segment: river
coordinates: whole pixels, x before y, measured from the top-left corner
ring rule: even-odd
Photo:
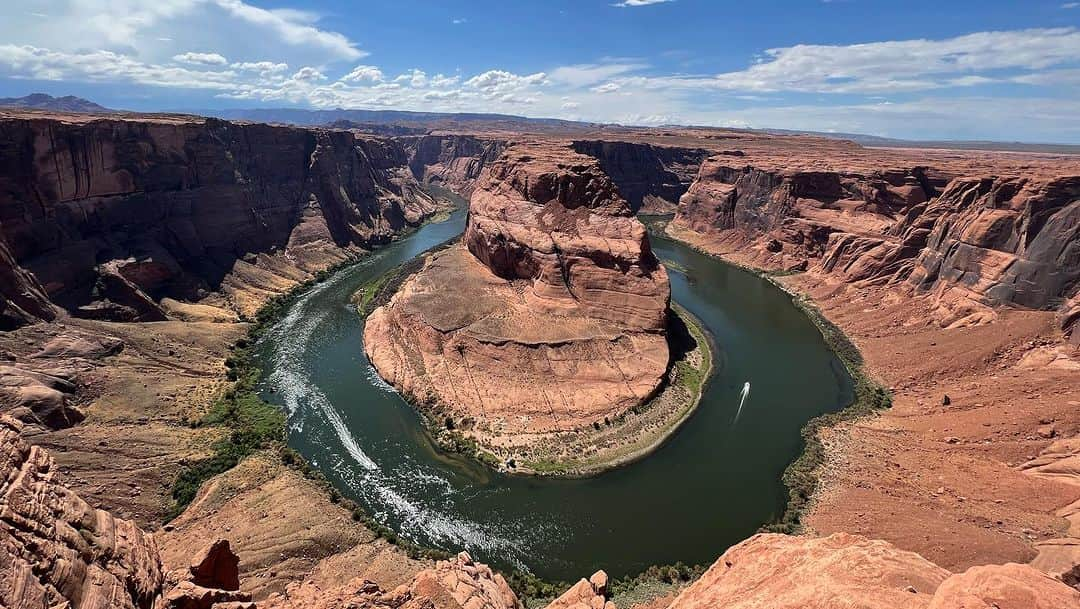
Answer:
[[[801,448],[800,429],[813,416],[841,408],[851,402],[851,379],[814,326],[784,292],[759,277],[660,236],[651,237],[656,255],[669,264],[673,298],[701,320],[718,345],[714,376],[696,413],[661,449],[638,463],[589,479],[544,479],[497,474],[471,461],[438,452],[425,435],[417,413],[374,373],[362,349],[363,322],[348,299],[360,285],[463,231],[465,212],[459,209],[445,222],[429,224],[332,276],[303,295],[265,335],[258,352],[264,398],[287,409],[289,442],[340,490],[402,536],[419,544],[454,551],[468,549],[474,557],[500,567],[522,568],[549,580],[574,580],[602,568],[614,577],[636,573],[653,564],[708,562],[783,512],[786,492],[779,478]],[[746,382],[752,386],[738,421],[734,417]]]

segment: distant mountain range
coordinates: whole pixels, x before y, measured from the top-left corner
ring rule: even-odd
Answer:
[[[853,141],[863,146],[870,147],[971,150],[1049,153],[1080,154],[1080,145],[990,141],[986,140],[908,140],[854,133],[821,132],[778,129],[763,129],[757,131],[781,135],[813,135]]]
[[[209,109],[183,110],[183,112],[232,120],[242,120],[271,123],[282,123],[305,126],[324,125],[346,121],[352,123],[387,125],[418,128],[436,129],[467,124],[488,129],[504,128],[509,130],[526,129],[539,131],[585,129],[598,126],[594,123],[548,118],[533,118],[511,115],[488,113],[445,113],[390,110],[358,110],[346,109],[314,110],[283,108],[261,109],[227,109],[221,110]]]
[[[65,112],[104,113],[116,112],[86,99],[73,96],[55,97],[42,93],[34,93],[23,97],[15,98],[0,98],[0,107],[12,107],[27,108]]]
[[[356,128],[383,135],[401,135],[435,129],[458,128],[472,128],[490,130],[549,132],[581,131],[606,127],[602,124],[550,118],[538,118],[492,113],[446,113],[386,110],[335,109],[315,110],[292,108],[252,108],[248,109],[185,109],[176,112],[233,120],[313,126],[328,125],[343,128]],[[907,140],[862,134],[778,129],[753,129],[753,131],[783,135],[809,135],[847,140],[870,147],[979,150],[1071,154],[1080,154],[1080,145],[985,141],[941,140],[937,141]],[[17,98],[0,98],[0,106],[27,108],[64,112],[103,113],[117,112],[85,99],[73,96],[55,97],[41,92]]]

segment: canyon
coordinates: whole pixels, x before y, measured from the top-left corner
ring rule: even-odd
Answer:
[[[1077,349],[1080,161],[1063,155],[869,149],[838,140],[726,130],[576,128],[565,133],[447,132],[384,138],[347,130],[263,125],[177,115],[70,115],[0,110],[0,407],[5,460],[0,486],[4,606],[267,607],[363,606],[518,607],[522,603],[502,576],[467,556],[418,558],[362,526],[325,485],[283,462],[269,445],[204,483],[189,507],[166,525],[171,485],[183,467],[206,458],[226,429],[196,423],[229,386],[227,361],[264,304],[416,226],[450,206],[424,184],[442,186],[472,200],[464,241],[433,254],[369,320],[365,344],[378,371],[420,402],[431,397],[463,417],[524,433],[591,424],[634,405],[655,390],[665,372],[668,278],[634,213],[675,211],[666,233],[738,264],[774,272],[771,280],[811,300],[861,348],[867,371],[892,390],[892,409],[823,430],[820,484],[799,536],[757,535],[727,550],[700,579],[657,600],[657,607],[1061,607],[1078,606],[1080,485],[1076,473],[1080,379]],[[551,602],[553,607],[606,607],[607,577],[599,572]],[[565,383],[575,383],[577,417],[555,417],[548,402]],[[466,366],[479,377],[478,400],[454,398]]]

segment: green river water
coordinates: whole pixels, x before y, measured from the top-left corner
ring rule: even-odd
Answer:
[[[811,417],[845,407],[852,399],[851,379],[812,323],[784,292],[757,276],[655,234],[651,239],[658,258],[668,261],[673,298],[701,320],[718,345],[714,375],[698,410],[664,446],[641,462],[589,479],[546,479],[501,475],[473,462],[435,450],[413,409],[374,373],[362,349],[363,322],[348,299],[360,285],[463,231],[465,211],[457,211],[445,222],[428,225],[339,272],[298,299],[259,344],[264,398],[287,409],[290,442],[342,492],[400,535],[422,545],[453,551],[467,549],[474,557],[501,567],[516,567],[550,580],[575,580],[601,567],[614,577],[636,573],[654,564],[706,563],[783,512],[786,492],[779,478],[801,449],[800,429]],[[752,386],[739,420],[734,420],[745,382]]]

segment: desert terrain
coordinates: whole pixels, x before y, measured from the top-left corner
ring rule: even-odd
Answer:
[[[1080,161],[1066,155],[869,149],[819,137],[692,129],[578,129],[568,133],[456,132],[384,138],[349,130],[260,125],[178,115],[96,115],[0,111],[0,272],[2,461],[0,536],[6,550],[0,599],[6,606],[141,607],[519,607],[523,602],[506,577],[464,555],[448,556],[416,549],[374,525],[270,434],[237,458],[221,446],[247,446],[231,422],[206,423],[236,383],[236,356],[265,306],[285,306],[279,297],[420,224],[446,206],[423,187],[430,182],[471,198],[475,208],[462,245],[434,256],[376,316],[369,353],[398,339],[378,336],[379,315],[418,332],[452,334],[441,362],[459,355],[452,340],[509,359],[509,373],[536,386],[492,410],[527,433],[557,422],[538,405],[553,377],[518,375],[523,343],[580,343],[591,353],[605,341],[627,351],[585,375],[606,398],[585,400],[571,425],[589,425],[655,390],[669,362],[662,340],[668,302],[666,273],[651,254],[637,210],[675,212],[667,233],[708,252],[757,269],[812,303],[859,346],[867,371],[892,393],[892,408],[823,430],[819,482],[796,535],[760,534],[726,551],[700,579],[656,602],[657,607],[841,606],[852,597],[867,607],[1080,607],[1080,481],[1077,477],[1080,365],[1076,342]],[[570,587],[551,607],[606,607],[612,590],[602,571]],[[450,319],[442,295],[448,280],[469,286],[457,295],[497,313],[490,319]],[[201,464],[208,473],[186,505],[176,504],[177,476]],[[450,384],[429,380],[427,390],[452,404]],[[375,364],[384,377],[405,379],[391,363]],[[615,372],[631,380],[610,388]],[[474,417],[470,399],[456,406]],[[556,250],[577,261],[564,266]]]

